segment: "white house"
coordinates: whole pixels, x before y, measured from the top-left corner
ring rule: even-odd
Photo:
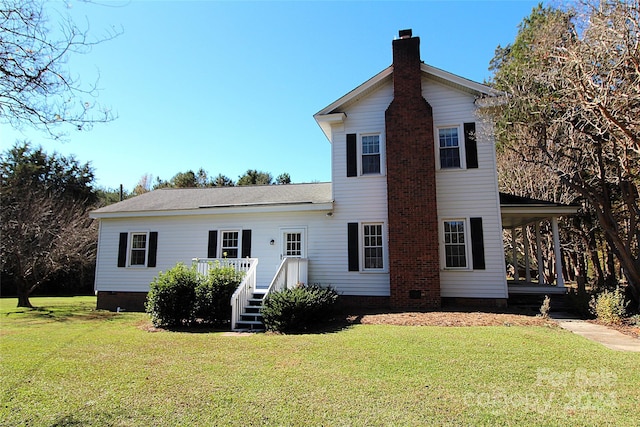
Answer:
[[[509,296],[502,239],[503,211],[511,227],[525,226],[541,219],[571,213],[576,209],[519,198],[500,201],[496,171],[495,150],[490,128],[477,115],[478,103],[499,95],[492,89],[420,62],[419,39],[405,29],[393,43],[393,64],[313,116],[331,144],[332,183],[193,189],[161,189],[91,212],[100,222],[95,288],[100,308],[140,309],[154,276],[180,262],[190,264],[193,259],[251,259],[253,288],[268,288],[282,265],[295,258],[298,271],[294,280],[334,286],[346,303],[404,309],[437,309],[443,300],[504,304]]]

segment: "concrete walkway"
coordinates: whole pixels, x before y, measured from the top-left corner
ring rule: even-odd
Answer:
[[[565,313],[550,313],[550,317],[557,322],[559,326],[565,329],[591,340],[599,343],[612,350],[638,352],[640,352],[640,339],[624,334],[614,329],[575,318]]]

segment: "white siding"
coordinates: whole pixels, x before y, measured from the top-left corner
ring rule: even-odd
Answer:
[[[475,114],[474,96],[426,77],[423,80],[423,95],[432,107],[434,116],[434,133],[440,125],[462,125],[467,122],[477,122],[478,158],[479,168],[459,170],[437,170],[438,217],[441,225],[444,218],[464,218],[467,222],[472,217],[482,217],[486,270],[441,270],[441,296],[448,297],[507,298],[507,290],[504,265],[494,145],[481,130],[482,126]],[[369,176],[346,177],[346,134],[354,133],[384,132],[385,112],[393,97],[392,81],[375,91],[348,105],[344,111],[347,117],[342,125],[334,126],[332,136],[332,177],[335,205],[333,222],[340,225],[331,235],[340,251],[332,256],[322,259],[338,267],[325,281],[339,283],[339,288],[349,295],[389,295],[389,276],[385,273],[378,274],[347,272],[346,231],[348,222],[382,221],[387,225],[386,179],[384,175],[375,177]],[[438,159],[438,151],[433,147],[434,156]]]
[[[351,222],[383,222],[385,226],[385,235],[387,235],[387,191],[384,152],[382,156],[381,175],[346,177],[346,135],[352,133],[358,134],[379,132],[384,145],[385,137],[385,111],[393,97],[393,90],[390,83],[365,97],[348,106],[345,112],[347,117],[342,126],[333,128],[332,141],[332,177],[334,197],[333,233],[326,243],[333,245],[333,254],[325,254],[329,269],[325,271],[331,275],[323,280],[334,284],[344,295],[389,296],[389,278],[388,269],[384,272],[348,272],[347,235],[347,224]],[[332,272],[331,265],[335,267]],[[384,262],[388,264],[388,258]]]
[[[324,212],[308,212],[282,214],[272,213],[232,215],[200,215],[165,217],[151,217],[127,219],[101,219],[99,246],[100,256],[97,263],[96,276],[96,291],[120,291],[145,292],[149,290],[149,284],[160,271],[165,271],[180,262],[190,265],[193,257],[207,258],[208,230],[231,230],[252,229],[251,257],[259,258],[258,275],[258,285],[266,287],[272,278],[281,260],[282,228],[306,228],[307,255],[310,260],[309,267],[309,281],[313,283],[323,282],[318,277],[327,277],[326,273],[321,272],[327,262],[319,262],[328,245],[324,239],[333,219]],[[117,267],[118,245],[119,233],[134,231],[158,231],[157,268]],[[271,239],[275,240],[275,245],[270,245]]]
[[[437,189],[438,216],[441,228],[443,219],[448,218],[461,218],[482,217],[486,270],[447,270],[443,268],[445,260],[441,260],[441,296],[447,297],[507,298],[507,293],[498,192],[494,143],[488,136],[475,113],[474,96],[451,88],[428,78],[423,78],[423,95],[433,108],[434,122],[434,133],[438,126],[461,125],[466,122],[476,122],[478,158],[479,167],[475,169],[458,169],[438,170],[436,175]],[[437,147],[434,147],[434,156],[438,156]],[[440,240],[442,248],[443,238],[441,233]]]

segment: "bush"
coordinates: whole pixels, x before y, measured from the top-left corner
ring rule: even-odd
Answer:
[[[540,308],[540,316],[545,319],[549,319],[550,305],[550,297],[546,294],[542,304]]]
[[[626,306],[629,304],[624,302],[624,294],[618,288],[614,291],[610,291],[606,290],[591,299],[590,305],[592,313],[602,322],[605,324],[620,324],[626,313]]]
[[[263,320],[266,330],[282,332],[293,332],[305,330],[329,319],[332,314],[338,295],[336,291],[330,287],[322,287],[318,285],[308,285],[284,290],[270,294],[265,299],[262,310]]]
[[[198,273],[194,268],[190,268],[181,263],[165,272],[160,272],[150,285],[150,290],[147,296],[147,300],[145,305],[146,311],[151,317],[152,322],[156,327],[161,326],[169,326],[167,327],[186,325],[190,324],[193,320],[194,307],[196,299],[195,290],[200,281]]]
[[[230,322],[231,316],[231,310],[230,299],[233,294],[242,281],[244,273],[235,270],[234,266],[220,266],[218,263],[215,267],[210,269],[207,277],[202,279],[195,290],[196,303],[194,317],[201,319],[203,323],[219,325]]]

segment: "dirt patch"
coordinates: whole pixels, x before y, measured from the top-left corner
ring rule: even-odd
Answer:
[[[374,324],[378,325],[382,324],[412,326],[452,326],[456,327],[475,326],[553,326],[557,324],[551,320],[545,319],[539,316],[508,313],[474,312],[457,311],[439,311],[435,312],[418,312],[384,313],[350,315],[346,318],[350,323],[365,324]]]
[[[628,319],[624,319],[622,324],[617,325],[613,325],[605,324],[596,320],[588,320],[589,322],[599,324],[618,331],[626,335],[632,336],[632,337],[640,339],[640,327],[636,326]]]

